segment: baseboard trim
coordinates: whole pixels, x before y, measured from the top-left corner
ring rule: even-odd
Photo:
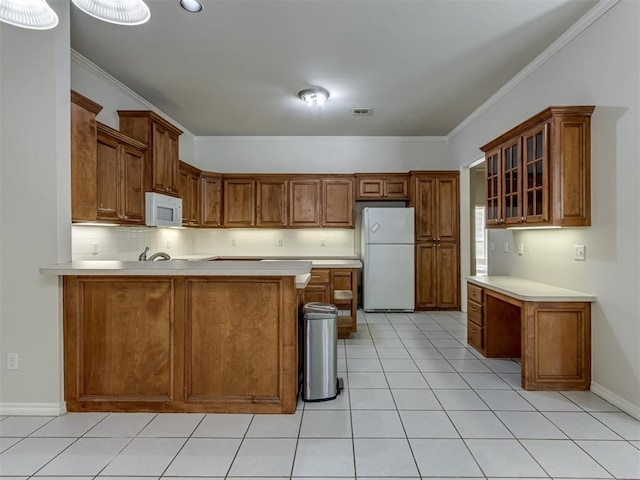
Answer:
[[[64,402],[60,403],[0,403],[0,415],[7,416],[11,415],[28,416],[59,416],[66,413],[66,406]]]
[[[601,397],[610,403],[636,419],[640,420],[640,406],[635,405],[619,396],[602,386],[592,381],[590,388],[593,393]]]

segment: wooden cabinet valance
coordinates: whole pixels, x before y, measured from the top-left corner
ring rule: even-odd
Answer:
[[[590,208],[590,119],[594,106],[568,106],[564,107],[550,107],[480,148],[485,153],[486,169],[485,179],[486,189],[486,227],[571,226],[587,226],[591,225]]]

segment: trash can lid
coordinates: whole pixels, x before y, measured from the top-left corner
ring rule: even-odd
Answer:
[[[303,309],[304,313],[316,313],[333,314],[337,314],[337,308],[334,304],[319,302],[311,302],[304,305]]]

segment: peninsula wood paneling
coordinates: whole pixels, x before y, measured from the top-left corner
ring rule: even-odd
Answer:
[[[294,413],[297,399],[297,301],[294,277],[120,277],[69,277],[64,277],[64,325],[65,397],[68,411],[230,412],[242,413]]]
[[[169,279],[143,279],[127,277],[112,277],[108,278],[88,277],[80,278],[72,277],[65,280],[65,394],[67,401],[94,402],[108,401],[121,402],[154,402],[171,400],[173,392],[172,371],[173,343],[173,282]]]

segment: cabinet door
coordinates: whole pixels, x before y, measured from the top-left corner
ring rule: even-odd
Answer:
[[[323,215],[322,226],[327,227],[350,228],[354,228],[354,208],[353,179],[322,179],[323,191]]]
[[[222,222],[221,215],[222,211],[221,207],[222,201],[221,195],[222,191],[221,186],[221,178],[217,175],[203,174],[200,180],[200,203],[201,213],[200,222],[202,226],[209,227],[216,227],[220,226]]]
[[[289,194],[289,224],[293,227],[321,227],[321,185],[320,180],[314,179],[295,179],[290,181]]]
[[[119,161],[119,143],[114,139],[105,135],[98,134],[97,155],[97,219],[102,220],[107,220],[116,222],[120,220],[118,211],[119,195],[119,169],[118,165]]]
[[[190,183],[190,173],[184,169],[180,168],[179,172],[180,184],[180,189],[182,201],[182,224],[185,225],[189,224],[192,199],[191,191],[189,187]]]
[[[486,201],[486,225],[489,226],[501,224],[501,211],[502,207],[500,178],[501,150],[497,149],[486,154],[485,159],[485,179]]]
[[[502,193],[502,204],[501,223],[508,224],[517,224],[521,223],[522,215],[521,192],[521,158],[520,139],[518,138],[502,147],[501,183]]]
[[[379,199],[384,197],[384,181],[380,178],[358,178],[358,192],[357,199]]]
[[[302,300],[303,304],[314,302],[331,303],[331,285],[308,285],[304,290],[302,296]]]
[[[457,243],[441,243],[436,246],[436,304],[437,308],[454,309],[459,309],[459,269],[458,260],[459,256]]]
[[[437,282],[436,271],[437,259],[436,244],[432,243],[425,243],[421,244],[416,244],[416,271],[415,284],[416,290],[415,294],[416,302],[416,308],[421,309],[435,308],[437,305],[437,293],[436,288]]]
[[[252,179],[237,179],[229,178],[224,180],[224,225],[227,227],[250,227],[255,226],[255,181]]]
[[[446,309],[459,309],[459,288],[458,243],[422,243],[416,245],[416,308],[421,309],[439,308]]]
[[[121,169],[122,173],[121,192],[122,197],[121,208],[122,221],[129,223],[136,223],[140,224],[144,222],[144,209],[145,205],[143,188],[144,176],[143,178],[144,153],[136,148],[126,145],[121,145]]]
[[[458,178],[457,177],[445,177],[437,178],[435,185],[435,230],[436,242],[455,242],[458,238],[459,210],[459,199]]]
[[[385,179],[385,197],[390,200],[408,200],[409,195],[408,192],[408,180],[407,176],[402,178],[389,178]]]
[[[166,194],[173,195],[178,195],[179,191],[178,154],[178,136],[161,125],[153,123],[152,128],[153,157],[152,158],[152,186],[153,190]]]
[[[191,173],[188,179],[188,190],[190,197],[191,203],[189,213],[189,224],[193,226],[198,226],[200,217],[199,212],[199,174]]]
[[[524,207],[523,212],[524,220],[528,223],[543,223],[549,221],[549,173],[548,136],[549,124],[546,123],[524,134],[523,139],[523,199]]]
[[[287,182],[283,179],[258,178],[256,181],[256,226],[261,227],[281,228],[287,225]]]
[[[415,210],[415,233],[417,241],[429,242],[435,241],[436,237],[434,211],[434,205],[436,182],[435,177],[416,177],[414,185],[414,197],[413,202]]]

